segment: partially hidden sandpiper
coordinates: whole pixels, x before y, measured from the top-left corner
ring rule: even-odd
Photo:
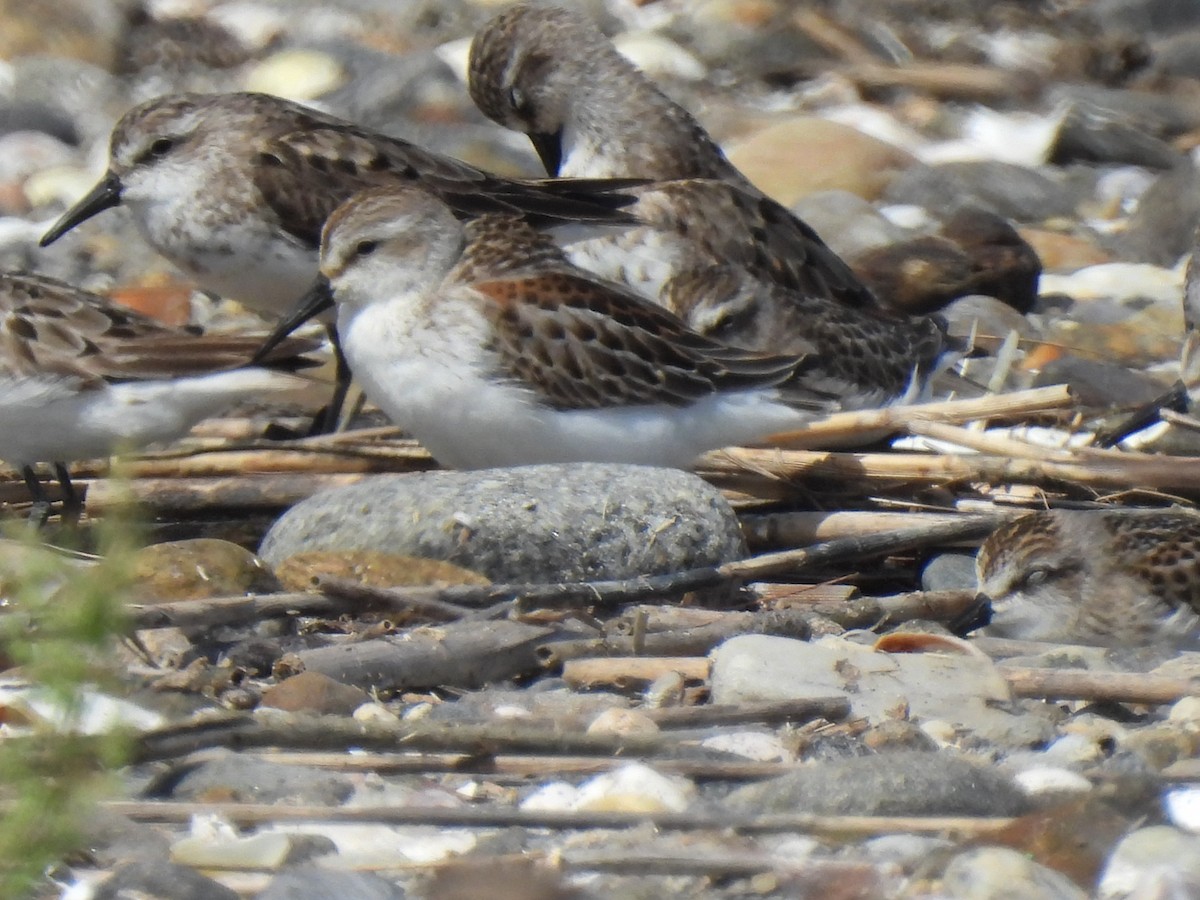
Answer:
[[[38,274],[0,273],[0,458],[20,470],[36,503],[32,518],[44,522],[50,505],[33,468],[36,463],[52,463],[62,489],[66,516],[78,516],[80,500],[71,485],[66,464],[75,460],[102,457],[176,439],[202,419],[241,401],[305,387],[307,381],[289,372],[315,363],[300,355],[316,348],[313,341],[291,339],[253,366],[248,365],[263,337],[251,335],[200,335],[167,326],[71,285]]]
[[[1158,643],[1193,644],[1200,642],[1200,515],[1182,511],[1138,510],[1053,510],[1026,515],[1001,527],[983,543],[977,557],[978,590],[992,602],[992,621],[983,633],[1006,638],[1117,646],[1134,646]]]
[[[549,174],[577,177],[633,177],[653,180],[628,189],[638,200],[630,209],[643,226],[574,242],[565,249],[571,261],[607,279],[617,281],[673,311],[697,331],[735,345],[772,352],[838,352],[849,340],[826,345],[829,335],[875,334],[889,356],[906,358],[908,370],[932,370],[960,346],[946,337],[940,320],[899,316],[879,310],[875,297],[808,225],[759,191],[732,164],[696,120],[615,49],[612,43],[587,17],[558,7],[521,3],[505,9],[475,35],[469,57],[469,89],[479,109],[500,124],[529,135]]]

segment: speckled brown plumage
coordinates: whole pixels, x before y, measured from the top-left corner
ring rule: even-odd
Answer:
[[[418,438],[442,464],[469,468],[555,461],[604,461],[666,466],[685,466],[704,451],[800,427],[816,412],[835,408],[835,400],[809,382],[810,357],[770,355],[724,345],[694,332],[672,314],[616,284],[604,282],[573,266],[546,237],[518,218],[485,216],[463,223],[436,196],[413,185],[357,194],[330,217],[322,238],[321,270],[337,308],[337,322],[348,362],[367,393],[391,418]],[[305,310],[313,314],[321,308],[319,293]]]
[[[262,342],[259,335],[200,335],[188,329],[172,328],[104,298],[47,276],[25,273],[0,273],[0,378],[21,378],[51,375],[72,380],[81,389],[94,389],[108,382],[171,377],[217,371],[246,365]],[[299,354],[316,349],[316,343],[307,339],[289,339],[273,351],[263,363],[295,368],[300,363]]]
[[[522,2],[502,12],[475,35],[470,53],[469,88],[479,108],[496,122],[529,135],[550,173],[577,177],[626,176],[652,179],[655,183],[639,190],[638,217],[660,233],[647,238],[656,243],[671,243],[671,252],[704,256],[704,265],[734,265],[749,279],[766,281],[801,293],[856,307],[876,307],[875,297],[809,226],[760,192],[727,159],[717,144],[687,111],[664,94],[614,47],[593,22],[571,10]],[[571,258],[611,279],[619,279],[655,301],[666,279],[649,277],[618,261],[610,265],[593,264],[601,249],[594,248],[590,258]],[[703,266],[680,260],[676,272]]]

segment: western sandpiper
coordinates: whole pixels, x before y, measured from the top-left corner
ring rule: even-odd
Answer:
[[[322,238],[321,281],[277,334],[336,302],[338,326],[349,363],[370,398],[425,445],[442,464],[464,468],[582,460],[685,466],[701,452],[801,425],[816,411],[833,407],[830,397],[807,382],[815,363],[811,357],[771,355],[726,346],[691,331],[675,316],[620,286],[598,280],[569,263],[553,241],[513,217],[485,216],[462,223],[442,200],[415,186],[357,194],[330,217]]]
[[[279,316],[303,294],[316,275],[321,225],[338,204],[359,189],[401,181],[418,182],[443,198],[461,216],[497,211],[521,215],[541,224],[630,221],[619,209],[632,201],[607,181],[513,180],[491,175],[466,164],[270,95],[236,93],[166,95],[136,106],[119,120],[111,134],[108,171],[95,187],[60,218],[40,240],[44,247],[105,209],[125,205],[146,242],[208,290],[235,299],[268,316]],[[338,389],[323,426],[334,420],[347,384],[345,374],[339,370]]]

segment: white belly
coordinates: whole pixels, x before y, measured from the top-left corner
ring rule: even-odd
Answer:
[[[136,210],[134,219],[147,243],[196,281],[201,288],[241,303],[248,308],[273,318],[286,313],[314,282],[318,271],[318,252],[275,230],[265,221],[249,220],[222,222],[218,220],[198,221],[182,218],[174,206],[149,204]]]
[[[76,391],[73,382],[57,379],[4,379],[0,383],[0,458],[17,467],[43,462],[61,462],[100,457],[177,439],[199,421],[239,400],[272,391],[293,389],[304,382],[295,376],[258,369],[246,369],[196,377],[110,385],[96,390]]]

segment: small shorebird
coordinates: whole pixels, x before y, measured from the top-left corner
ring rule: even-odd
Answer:
[[[634,199],[617,191],[621,182],[550,179],[524,181],[502,178],[396,138],[386,136],[274,96],[255,93],[165,95],[129,110],[115,125],[110,140],[108,171],[93,189],[62,215],[40,240],[43,247],[102,211],[120,205],[129,209],[143,240],[205,288],[273,318],[283,313],[302,295],[316,275],[321,227],[329,214],[352,193],[371,186],[416,182],[442,197],[461,217],[500,212],[525,217],[539,225],[584,228],[584,223],[627,223],[633,220],[620,210]],[[346,379],[343,374],[333,407],[340,405]]]
[[[820,361],[807,356],[769,355],[727,346],[691,331],[673,315],[617,285],[598,280],[568,262],[554,242],[514,217],[484,216],[462,223],[442,200],[416,186],[356,194],[329,218],[322,238],[321,279],[303,304],[275,331],[278,336],[334,304],[347,360],[368,396],[447,466],[466,468],[580,460],[684,467],[704,451],[800,426],[817,412],[835,408],[834,398],[808,381],[822,378]]]
[[[32,468],[39,462],[52,463],[64,496],[64,515],[78,517],[81,501],[71,486],[66,463],[176,439],[201,420],[237,402],[304,386],[308,382],[289,372],[313,363],[300,355],[316,348],[314,342],[293,338],[251,367],[247,365],[263,338],[250,335],[200,335],[167,326],[68,284],[36,274],[0,273],[0,457],[21,471],[36,504],[31,518],[41,523],[49,516],[49,501]]]

